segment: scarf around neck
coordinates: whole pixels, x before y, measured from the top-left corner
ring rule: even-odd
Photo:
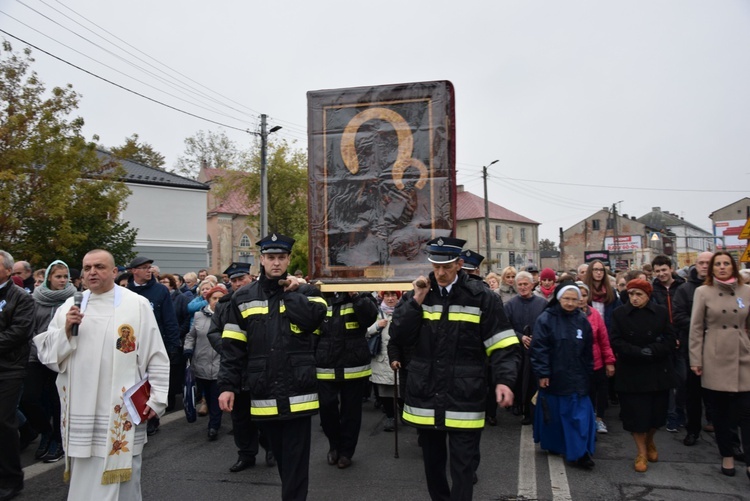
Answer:
[[[41,286],[34,289],[32,296],[35,301],[42,306],[58,306],[65,302],[68,298],[73,296],[77,289],[69,282],[63,290],[50,290],[45,283]]]

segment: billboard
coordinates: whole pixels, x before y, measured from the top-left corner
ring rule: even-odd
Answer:
[[[610,237],[605,237],[604,243],[605,249],[611,252],[625,252],[642,249],[642,235],[622,235],[624,236]]]
[[[736,250],[740,249],[744,250],[747,246],[748,242],[739,238],[740,234],[742,231],[748,220],[746,219],[736,220],[718,221],[714,223],[714,235],[724,237],[724,244],[727,250]],[[716,243],[721,246],[721,240]]]
[[[308,92],[309,186],[309,244],[311,276],[329,282],[411,282],[416,276],[431,270],[422,249],[427,241],[438,236],[452,236],[455,218],[456,183],[455,178],[455,130],[453,85],[447,81],[413,83],[314,91]]]

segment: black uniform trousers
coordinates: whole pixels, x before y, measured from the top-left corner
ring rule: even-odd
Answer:
[[[361,426],[362,414],[362,404],[367,378],[358,378],[340,382],[319,380],[318,385],[321,424],[324,432],[329,441],[330,449],[338,451],[339,457],[343,456],[351,459],[355,451]]]
[[[20,394],[22,390],[23,378],[10,378],[0,377],[0,445],[0,489],[11,489],[23,486],[24,473],[21,467],[20,454],[20,443],[16,410],[18,406]]]
[[[311,420],[310,415],[298,418],[278,421],[266,421],[258,422],[258,426],[268,439],[273,453],[277,461],[277,465],[282,484],[282,501],[301,501],[307,498],[309,479],[309,464],[311,437]]]
[[[424,466],[430,498],[434,501],[467,501],[472,499],[473,493],[473,475],[475,468],[475,463],[478,459],[481,430],[463,431],[444,431],[424,429],[419,429],[420,441],[422,445]],[[453,487],[449,487],[446,472],[446,462],[450,453],[450,472]]]
[[[257,424],[251,418],[251,399],[250,392],[242,391],[236,395],[233,409],[231,412],[234,434],[234,441],[238,451],[238,460],[249,461],[253,461],[259,451],[259,445],[268,451],[270,447],[264,434],[260,433]]]

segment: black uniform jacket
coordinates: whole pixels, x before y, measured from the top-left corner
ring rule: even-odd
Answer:
[[[219,390],[237,393],[245,386],[251,393],[251,415],[253,419],[279,420],[293,418],[316,413],[319,406],[318,400],[313,341],[314,332],[326,317],[327,305],[317,289],[309,285],[302,285],[296,291],[284,292],[277,279],[268,279],[263,274],[259,280],[237,290],[226,308],[226,320],[222,336],[222,356],[218,379]],[[242,385],[243,373],[246,385]]]
[[[369,377],[372,373],[370,363],[371,358],[366,339],[366,331],[378,318],[378,308],[371,294],[361,293],[353,296],[346,292],[337,294],[332,299],[322,326],[320,337],[316,350],[317,379],[340,382],[347,380]]]
[[[460,271],[447,299],[441,296],[434,274],[430,274],[430,289],[421,306],[414,300],[413,290],[405,294],[395,309],[390,329],[391,341],[398,345],[414,347],[408,370],[406,401],[403,418],[416,426],[444,430],[464,430],[481,429],[484,424],[485,401],[488,384],[503,384],[513,388],[517,375],[520,361],[518,340],[505,315],[499,296],[491,291],[480,280],[469,280],[466,272]],[[488,359],[492,369],[493,381],[487,382],[487,367]]]

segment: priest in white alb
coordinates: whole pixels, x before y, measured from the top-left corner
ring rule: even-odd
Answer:
[[[141,500],[141,455],[146,439],[146,423],[149,418],[163,414],[166,404],[169,379],[169,360],[151,306],[146,299],[114,283],[117,271],[112,254],[103,250],[92,250],[83,259],[83,279],[89,290],[83,294],[80,308],[70,299],[58,309],[47,331],[34,338],[41,363],[58,372],[57,385],[61,403],[61,419],[63,443],[66,456],[65,480],[70,480],[68,500]],[[147,375],[151,386],[151,392],[139,426],[129,413],[123,399],[123,393]],[[78,324],[77,336],[72,328]]]

